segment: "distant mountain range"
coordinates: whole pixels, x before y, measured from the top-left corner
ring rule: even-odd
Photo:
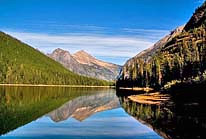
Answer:
[[[78,74],[91,77],[100,79],[105,80],[116,80],[121,68],[121,66],[114,64],[105,62],[97,59],[86,52],[82,50],[77,52],[73,54],[71,54],[67,51],[59,48],[55,50],[50,54],[48,54],[49,57],[60,63],[66,68]]]
[[[63,85],[61,84],[68,85],[109,85],[109,82],[88,77],[78,75],[65,68],[60,64],[42,53],[41,52],[22,42],[2,32],[0,32],[0,83],[3,84],[50,84]]]
[[[189,84],[195,84],[206,83],[206,1],[202,6],[197,9],[191,18],[185,26],[179,27],[173,31],[168,35],[159,41],[150,48],[140,53],[126,62],[121,73],[116,86],[133,87],[142,87],[165,88],[171,88],[171,86],[177,86]]]

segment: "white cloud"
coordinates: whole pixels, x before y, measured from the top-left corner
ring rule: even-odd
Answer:
[[[130,34],[132,34],[138,37],[139,38],[146,39],[144,40],[154,41],[154,42],[160,39],[167,34],[171,33],[167,30],[163,30],[149,29],[144,29],[128,28],[124,28],[122,29],[125,33],[126,32]]]
[[[153,45],[153,42],[143,38],[132,37],[126,36],[111,36],[107,35],[85,34],[72,34],[54,35],[46,34],[30,33],[20,32],[8,31],[4,31],[11,35],[24,42],[29,44],[34,47],[46,53],[50,53],[52,51],[57,48],[61,48],[69,51],[73,53],[79,50],[85,50],[95,56],[120,57],[131,57],[135,55],[139,52]]]
[[[129,28],[124,28],[123,30],[130,32],[135,32],[133,33],[139,32],[144,33],[158,33],[163,34],[161,33],[165,33],[169,32],[166,30],[162,30],[148,29],[143,29]],[[151,34],[151,35],[152,35],[153,34]]]

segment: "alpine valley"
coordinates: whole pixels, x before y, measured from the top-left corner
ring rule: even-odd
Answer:
[[[2,32],[0,32],[0,83],[3,84],[29,84],[64,85],[109,85],[110,83],[106,81],[100,80],[93,78],[78,75],[65,68],[60,64],[42,53],[41,52],[22,42]]]
[[[206,82],[206,1],[200,0],[103,0],[42,0],[12,0],[0,0],[0,15],[1,19],[0,26],[0,41],[0,139],[121,139],[206,139],[206,100],[205,96]],[[123,66],[112,64],[126,62]],[[101,57],[100,61],[97,56]]]

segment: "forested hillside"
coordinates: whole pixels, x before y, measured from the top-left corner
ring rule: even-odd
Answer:
[[[117,82],[117,86],[132,87],[147,87],[145,86],[156,88],[169,88],[173,85],[178,84],[193,84],[205,83],[206,77],[206,1],[202,6],[197,9],[192,17],[181,32],[169,39],[163,44],[162,44],[155,47],[160,47],[151,55],[146,57],[135,57],[127,62],[124,66],[122,71],[121,76]]]
[[[99,80],[78,75],[66,69],[60,64],[33,48],[6,34],[2,32],[0,32],[0,83],[7,84],[55,84],[78,85],[108,85],[109,83],[105,81]]]

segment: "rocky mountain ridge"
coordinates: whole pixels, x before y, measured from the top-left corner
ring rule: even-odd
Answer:
[[[81,96],[72,100],[71,100],[56,110],[53,111],[48,114],[48,115],[53,121],[58,122],[66,120],[72,117],[79,121],[82,121],[86,119],[90,116],[98,112],[114,109],[120,107],[120,104],[118,99],[114,93],[101,93],[97,94],[89,96]]]
[[[117,77],[121,68],[121,66],[114,64],[105,62],[97,59],[86,52],[82,50],[77,52],[73,54],[70,54],[69,52],[59,48],[55,50],[50,54],[48,54],[49,57],[60,63],[66,68],[72,71],[81,75],[92,77],[105,80],[116,80]]]

